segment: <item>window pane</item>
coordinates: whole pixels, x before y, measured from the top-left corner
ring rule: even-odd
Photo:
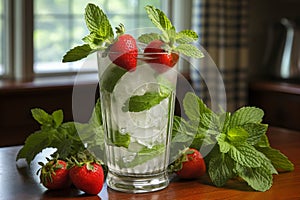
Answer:
[[[3,47],[5,46],[4,44],[5,38],[4,29],[3,25],[4,27],[4,18],[5,20],[4,13],[4,8],[3,10],[4,4],[4,0],[0,0],[0,39],[1,37],[0,44],[0,49],[1,47],[0,52],[0,76],[3,75],[5,70],[4,71],[5,66],[4,59],[4,50],[7,49]]]
[[[34,4],[35,10],[35,14],[66,14],[66,12],[69,8],[68,1],[64,0],[35,0]]]
[[[118,26],[121,22],[125,25],[126,29],[133,34],[137,34],[136,32],[132,32],[135,28],[142,27],[148,27],[153,26],[147,16],[144,10],[145,5],[149,4],[148,0],[91,0],[87,1],[77,0],[34,0],[34,72],[39,73],[64,72],[75,72],[82,67],[84,61],[80,61],[72,63],[61,63],[62,56],[64,55],[67,50],[75,46],[82,44],[81,40],[88,32],[84,20],[84,13],[87,3],[93,3],[101,7],[108,16],[109,17],[113,27]],[[150,4],[160,8],[160,0],[154,0]],[[85,66],[85,70],[97,70],[97,66]]]
[[[86,30],[82,28],[83,19],[82,15],[77,15],[73,14],[71,8],[72,0],[35,0],[34,3],[34,73],[49,73],[70,72],[77,71],[81,66],[83,62],[65,63],[61,62],[63,54],[74,45],[74,41],[80,41],[81,37],[86,34]]]

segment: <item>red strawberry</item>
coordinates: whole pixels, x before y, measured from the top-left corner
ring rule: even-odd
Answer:
[[[162,73],[170,69],[171,68],[178,62],[179,56],[178,54],[173,52],[169,53],[166,54],[166,52],[163,48],[163,46],[166,44],[160,40],[154,40],[148,44],[144,50],[144,53],[154,53],[147,56],[152,57],[148,59],[147,60],[148,63],[152,63],[151,66],[157,71],[161,73]]]
[[[137,48],[136,41],[131,35],[127,34],[121,34],[123,35],[119,35],[115,43],[113,43],[110,47],[109,57],[113,63],[129,71],[133,71],[136,69],[137,61],[137,56],[138,50]]]
[[[48,160],[47,164],[40,163],[38,164],[42,165],[41,169],[38,170],[38,173],[41,172],[40,176],[40,180],[43,185],[47,188],[52,190],[57,189],[61,189],[66,188],[71,186],[71,181],[69,177],[69,171],[67,168],[67,164],[65,161],[61,160],[54,159],[52,160],[46,159]]]
[[[206,173],[206,166],[203,158],[201,154],[198,150],[191,148],[190,148],[183,154],[182,163],[182,168],[178,171],[176,172],[179,177],[183,179],[194,179],[199,178]]]
[[[88,162],[81,165],[76,165],[71,168],[69,174],[72,181],[76,188],[81,190],[88,194],[96,195],[100,192],[103,186],[104,180],[104,175],[102,166],[99,164],[94,162],[92,163]]]

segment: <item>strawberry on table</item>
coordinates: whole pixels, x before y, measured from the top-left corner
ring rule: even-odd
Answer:
[[[73,184],[74,184],[76,188],[88,194],[94,195],[98,194],[101,190],[103,186],[104,180],[104,174],[103,169],[101,165],[95,162],[87,162],[85,163],[79,163],[71,168],[69,174]]]
[[[144,53],[151,53],[148,55],[150,58],[146,60],[149,63],[151,63],[151,67],[152,67],[157,71],[161,73],[162,73],[173,67],[177,62],[179,58],[179,57],[178,53],[172,52],[166,53],[167,51],[163,49],[163,47],[165,44],[163,41],[159,40],[153,40],[148,44],[144,50]]]
[[[120,23],[120,26],[116,28],[117,30],[117,38],[116,38],[114,43],[112,43],[109,49],[109,57],[113,63],[129,71],[133,71],[136,69],[137,61],[137,55],[138,51],[136,41],[132,36],[128,34],[124,34],[125,30],[124,25]]]
[[[188,148],[183,154],[180,160],[180,161],[182,164],[182,166],[180,170],[176,172],[179,177],[183,179],[195,179],[199,178],[204,175],[206,171],[206,167],[205,162],[200,152],[197,150],[193,148]]]
[[[51,190],[59,189],[63,189],[71,186],[71,180],[70,180],[68,167],[66,162],[62,160],[54,159],[51,160],[47,158],[48,162],[44,164],[40,162],[39,163],[42,167],[38,171],[37,173],[41,172],[40,173],[40,180],[43,185],[47,188]]]

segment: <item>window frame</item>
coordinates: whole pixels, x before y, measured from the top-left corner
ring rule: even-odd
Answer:
[[[13,26],[10,25],[13,24],[13,15],[12,17],[13,9],[13,1],[5,0],[3,0],[3,11],[6,12],[2,14],[4,14],[3,25],[2,23],[4,32],[3,33],[4,35],[3,46],[7,48],[4,49],[3,47],[4,52],[3,53],[3,62],[4,72],[3,76],[1,73],[0,78],[7,79],[12,77],[12,73],[13,69],[12,70],[13,63],[12,65],[13,45]]]

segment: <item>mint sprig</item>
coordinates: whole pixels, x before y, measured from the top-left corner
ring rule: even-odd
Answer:
[[[197,33],[191,30],[184,30],[176,33],[176,29],[168,18],[164,13],[164,12],[159,9],[149,5],[144,8],[145,9],[151,22],[162,32],[160,33],[150,33],[141,35],[138,39],[140,42],[148,44],[150,42],[158,39],[162,40],[165,44],[164,49],[169,52],[173,51],[181,53],[189,57],[197,58],[201,58],[204,56],[202,52],[191,43],[197,41],[198,37]]]
[[[33,116],[41,125],[41,129],[36,131],[27,138],[24,145],[19,152],[17,156],[17,160],[23,158],[25,158],[28,164],[34,159],[36,155],[46,148],[53,147],[51,148],[57,148],[56,154],[57,152],[63,160],[71,154],[77,153],[74,151],[79,151],[85,148],[84,147],[81,141],[76,132],[75,123],[71,122],[62,123],[63,115],[61,110],[56,111],[51,114],[46,113],[45,111],[39,108],[36,108],[31,111]]]
[[[93,4],[89,3],[85,9],[85,22],[88,29],[90,33],[82,39],[85,44],[81,45],[82,46],[77,46],[68,51],[63,57],[62,62],[71,62],[76,61],[82,59],[86,57],[90,54],[95,52],[99,50],[105,50],[112,43],[114,39],[114,35],[112,27],[105,13],[97,6]]]
[[[104,131],[103,131],[101,114],[100,101],[98,100],[96,104],[91,117],[88,123],[67,122],[63,122],[63,114],[62,110],[55,111],[51,114],[49,114],[45,111],[39,108],[36,108],[31,110],[33,118],[41,125],[40,129],[31,134],[26,140],[24,146],[20,150],[17,155],[16,160],[25,159],[29,165],[39,153],[43,150],[47,148],[54,148],[57,150],[53,153],[59,155],[59,158],[65,160],[78,153],[83,151],[87,148],[97,153],[97,157],[102,160],[104,159]],[[81,142],[84,141],[85,143]]]
[[[233,113],[227,112],[216,113],[209,109],[195,94],[187,93],[183,101],[185,113],[189,120],[179,126],[177,125],[173,127],[173,133],[180,137],[179,135],[185,136],[181,130],[195,130],[194,137],[192,144],[188,141],[185,145],[199,149],[204,149],[210,146],[214,146],[205,159],[208,169],[208,173],[212,183],[219,187],[224,186],[228,180],[239,177],[255,190],[260,191],[266,191],[272,186],[273,180],[273,174],[277,174],[280,171],[292,171],[294,167],[287,157],[278,150],[272,148],[269,143],[266,134],[268,125],[262,123],[264,113],[261,109],[254,107],[242,107]],[[175,122],[179,120],[177,117]]]

